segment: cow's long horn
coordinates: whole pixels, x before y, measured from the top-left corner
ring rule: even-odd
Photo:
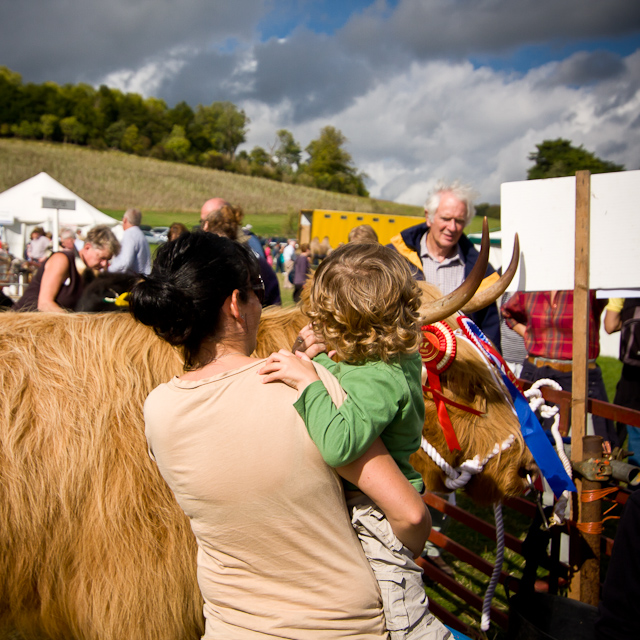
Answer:
[[[507,288],[514,276],[518,267],[520,251],[518,234],[515,233],[513,251],[511,261],[508,268],[496,282],[481,291],[475,293],[473,297],[461,310],[468,315],[482,309],[500,298]]]
[[[483,279],[487,268],[490,244],[487,217],[483,221],[483,228],[480,254],[470,274],[459,287],[449,294],[437,300],[423,303],[420,313],[422,324],[431,324],[442,320],[462,308],[473,296]]]

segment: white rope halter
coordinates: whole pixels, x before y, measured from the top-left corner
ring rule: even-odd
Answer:
[[[465,461],[460,465],[454,469],[423,436],[422,441],[422,448],[433,461],[447,476],[445,484],[448,489],[453,490],[464,487],[474,475],[481,473],[488,461],[503,451],[507,450],[511,446],[515,440],[515,436],[512,434],[501,444],[496,443],[492,451],[481,460],[478,454],[473,458]]]
[[[571,464],[565,453],[563,443],[559,431],[559,407],[546,405],[541,393],[540,388],[544,386],[548,386],[556,390],[562,390],[562,387],[556,381],[549,379],[540,379],[533,384],[524,394],[529,400],[530,409],[535,412],[539,410],[540,414],[543,418],[555,418],[551,428],[551,432],[553,436],[557,453],[568,476],[572,479],[572,469]],[[549,520],[549,525],[551,526],[564,524],[566,517],[566,510],[567,504],[570,498],[570,492],[566,489],[555,503],[553,508],[553,512]]]

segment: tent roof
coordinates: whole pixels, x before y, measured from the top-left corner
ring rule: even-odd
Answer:
[[[42,207],[42,197],[75,200],[75,210],[59,209],[59,219],[60,227],[69,226],[74,227],[101,224],[112,226],[119,224],[117,220],[101,212],[44,172],[34,176],[0,194],[0,219],[4,220],[6,225],[12,218],[14,223],[25,223],[29,225],[44,223],[53,219],[56,209],[47,209]]]

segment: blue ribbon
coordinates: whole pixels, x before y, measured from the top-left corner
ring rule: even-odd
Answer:
[[[520,423],[522,436],[536,463],[557,498],[566,490],[576,492],[577,490],[574,483],[567,473],[549,439],[526,399],[520,391],[511,381],[491,353],[484,349],[482,344],[484,350],[498,370],[510,394]],[[464,323],[468,330],[472,332],[481,344],[488,340],[482,331],[469,319],[465,317]]]
[[[564,490],[577,491],[575,485],[565,470],[556,452],[534,413],[531,409],[526,399],[513,383],[503,373],[503,379],[512,398],[521,427],[521,431],[526,444],[534,458],[536,463],[552,489],[555,496],[559,498]]]

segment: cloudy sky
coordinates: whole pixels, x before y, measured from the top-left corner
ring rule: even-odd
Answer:
[[[563,137],[629,169],[640,169],[640,1],[629,0],[0,0],[0,63],[22,74],[24,82],[91,83],[163,98],[171,106],[183,99],[193,106],[228,99],[244,109],[251,121],[246,147],[273,145],[277,128],[288,128],[304,148],[327,123],[339,128],[348,139],[347,147],[358,169],[369,174],[368,187],[374,197],[421,205],[428,189],[439,178],[459,178],[476,186],[481,201],[498,202],[501,182],[525,179],[529,155],[542,140]]]

